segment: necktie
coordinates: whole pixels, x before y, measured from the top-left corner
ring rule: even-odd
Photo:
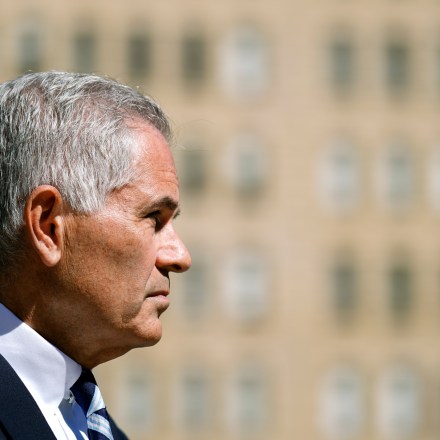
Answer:
[[[84,368],[80,377],[71,388],[71,391],[74,396],[76,401],[82,409],[87,418],[88,432],[89,439],[94,440],[113,440],[113,436],[111,430],[108,416],[102,396],[97,385],[94,377],[91,371]]]

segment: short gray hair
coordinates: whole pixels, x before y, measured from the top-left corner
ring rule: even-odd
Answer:
[[[140,119],[155,127],[169,142],[171,135],[170,125],[164,113],[154,101],[135,90],[114,80],[93,75],[61,72],[28,73],[16,79],[0,84],[0,269],[14,260],[19,247],[23,222],[23,211],[26,200],[35,187],[45,184],[53,185],[59,190],[63,198],[74,212],[87,214],[99,210],[109,193],[129,183],[133,173],[133,141],[129,125],[130,119]]]

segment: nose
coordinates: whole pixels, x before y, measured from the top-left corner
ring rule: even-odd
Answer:
[[[180,273],[187,271],[191,265],[191,257],[188,250],[178,235],[171,226],[170,228],[166,228],[161,231],[162,233],[158,244],[156,258],[156,266],[160,269],[164,271]]]

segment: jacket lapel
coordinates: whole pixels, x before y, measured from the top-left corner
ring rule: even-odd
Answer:
[[[15,438],[22,440],[57,440],[33,398],[16,373],[5,359],[0,354],[0,440],[1,438],[1,431],[7,433],[6,437]]]

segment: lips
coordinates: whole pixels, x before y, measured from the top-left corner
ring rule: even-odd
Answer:
[[[164,290],[162,291],[157,291],[147,294],[147,298],[152,297],[156,297],[160,296],[167,297],[169,295],[169,291]]]
[[[168,296],[169,295],[169,291],[165,290],[163,291],[157,291],[150,293],[146,296],[145,300],[151,304],[154,304],[154,306],[157,310],[159,316],[169,307],[170,303]]]

